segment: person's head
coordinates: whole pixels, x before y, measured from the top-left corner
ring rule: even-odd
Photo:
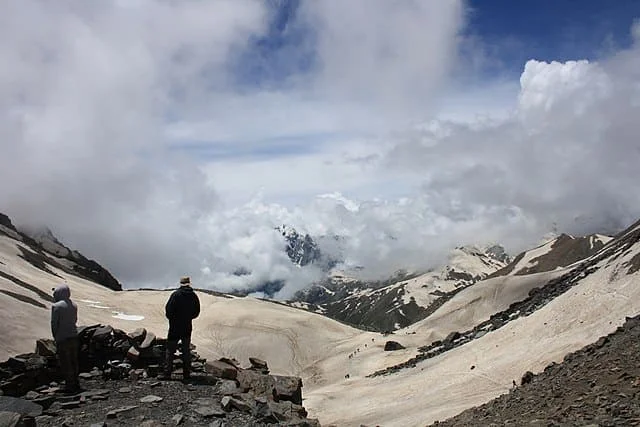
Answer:
[[[65,284],[60,285],[54,289],[53,295],[54,299],[54,303],[62,300],[66,300],[70,299],[70,295],[71,295],[69,286]]]
[[[180,280],[180,285],[183,286],[189,286],[191,285],[190,278],[189,276],[183,276]]]

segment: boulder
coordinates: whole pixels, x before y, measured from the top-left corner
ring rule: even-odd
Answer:
[[[113,333],[113,329],[111,326],[107,325],[108,326],[101,326],[95,329],[91,338],[93,342],[94,341],[104,342],[111,338],[111,337]]]
[[[40,355],[33,353],[28,353],[9,358],[7,362],[6,361],[8,367],[12,372],[17,373],[23,373],[29,371],[39,371],[44,369],[48,365],[46,358]]]
[[[223,357],[224,358],[220,358],[219,361],[230,365],[237,369],[241,369],[240,363],[235,359],[231,358],[227,358]]]
[[[522,376],[521,381],[521,385],[530,384],[534,377],[534,375],[532,372],[528,371]]]
[[[243,391],[251,390],[254,394],[259,395],[272,396],[275,385],[275,381],[272,376],[262,374],[258,372],[250,370],[239,370],[236,380]],[[218,386],[222,387],[223,383]],[[231,393],[223,393],[226,394],[233,394]],[[227,382],[231,381],[224,381]]]
[[[443,342],[446,345],[451,345],[453,342],[454,341],[460,337],[460,333],[456,331],[452,332],[443,340]]]
[[[155,334],[151,332],[147,332],[145,337],[143,341],[140,345],[141,350],[142,349],[146,349],[152,346],[153,345],[156,338]]]
[[[250,356],[249,361],[251,363],[251,367],[254,368],[262,370],[268,370],[268,366],[266,361],[257,358],[251,357]]]
[[[139,328],[128,334],[128,337],[131,341],[132,345],[137,346],[139,346],[144,340],[146,336],[147,332],[145,328]]]
[[[131,361],[134,362],[138,361],[138,360],[140,357],[140,352],[133,346],[131,346],[127,352],[126,358]]]
[[[273,375],[274,382],[273,397],[275,401],[289,401],[299,405],[302,405],[302,379],[298,377]]]
[[[46,358],[56,358],[56,346],[54,341],[50,339],[40,339],[36,341],[36,346],[35,353]]]
[[[233,380],[237,378],[238,373],[238,369],[234,366],[227,363],[222,360],[207,362],[206,367],[209,373],[216,377]]]
[[[385,343],[384,350],[385,351],[395,351],[403,349],[405,349],[405,347],[399,343],[395,341],[388,341]]]
[[[230,411],[234,409],[243,412],[252,412],[252,406],[243,400],[228,396],[224,396],[221,401],[222,408],[226,411]]]

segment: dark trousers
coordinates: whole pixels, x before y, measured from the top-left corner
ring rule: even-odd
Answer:
[[[186,378],[190,376],[191,366],[191,348],[190,350],[191,338],[190,334],[177,338],[173,338],[167,340],[166,347],[165,372],[166,375],[170,375],[172,371],[175,352],[178,347],[178,342],[181,342],[181,355],[183,363],[183,377]]]
[[[70,338],[63,341],[56,343],[58,360],[60,365],[61,372],[65,380],[65,387],[67,391],[74,391],[79,389],[79,363],[78,358],[79,354],[79,342],[78,338]]]

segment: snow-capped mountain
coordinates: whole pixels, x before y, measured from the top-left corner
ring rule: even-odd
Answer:
[[[525,254],[511,272],[467,286],[471,278],[496,268],[500,249],[457,248],[452,254],[447,267],[416,276],[399,272],[393,279],[359,288],[365,294],[404,284],[405,293],[421,282],[441,291],[453,287],[455,293],[426,318],[396,332],[392,339],[404,348],[386,352],[387,340],[376,333],[362,331],[320,315],[253,298],[237,298],[213,292],[198,291],[202,304],[202,313],[194,324],[193,341],[207,359],[256,357],[269,362],[269,367],[280,374],[301,376],[305,385],[305,407],[326,425],[427,425],[511,392],[513,380],[519,380],[527,372],[540,373],[551,363],[562,361],[568,353],[592,343],[624,324],[625,317],[640,314],[640,221],[610,241],[605,237],[584,240],[602,248],[584,260],[559,269],[540,257],[555,252],[560,259],[562,243],[550,243],[548,252],[537,248]],[[162,308],[169,294],[161,290],[132,290],[119,293],[61,269],[54,256],[43,250],[36,241],[20,234],[5,217],[0,217],[0,314],[1,358],[32,352],[34,339],[49,336],[51,288],[64,279],[71,285],[83,324],[109,324],[125,331],[141,326],[162,334],[167,328]],[[636,376],[605,366],[612,381],[632,381]],[[332,279],[355,289],[359,283],[348,276],[335,274]],[[530,264],[552,270],[534,274],[515,274]],[[617,393],[605,396],[614,403],[624,398]],[[606,350],[609,345],[604,338],[595,346]],[[325,287],[327,295],[339,293]],[[25,258],[25,251],[39,257]]]
[[[503,275],[523,275],[549,271],[568,266],[572,264],[587,258],[597,252],[614,238],[599,234],[593,234],[581,237],[576,237],[565,234],[558,235],[560,236],[550,238],[531,250],[525,251],[516,256],[511,263],[504,268],[491,275],[491,277]]]
[[[351,278],[347,275],[335,272],[325,281],[297,293],[290,305],[310,310],[361,328],[382,331],[392,331],[409,325],[427,316],[458,292],[506,266],[510,260],[502,247],[497,244],[483,248],[468,246],[456,248],[450,253],[448,263],[442,268],[424,273],[413,273],[399,272],[387,280],[375,282],[364,282]]]

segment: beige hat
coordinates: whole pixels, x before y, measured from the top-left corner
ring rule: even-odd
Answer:
[[[186,284],[190,284],[190,277],[188,276],[183,276],[180,280],[180,284],[184,285]]]

